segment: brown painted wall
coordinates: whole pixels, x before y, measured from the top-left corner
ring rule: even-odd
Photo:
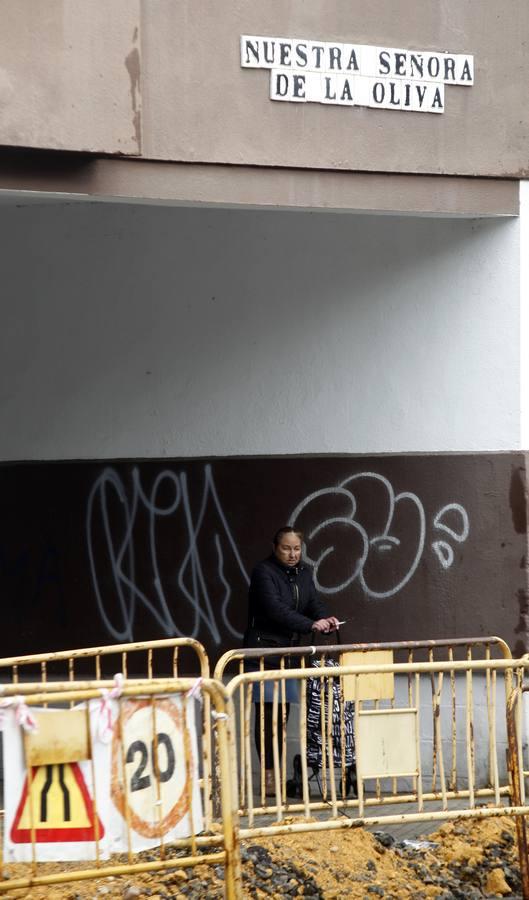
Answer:
[[[291,5],[278,0],[240,0],[221,4],[213,0],[47,0],[0,0],[0,143],[6,145],[125,154],[175,161],[345,170],[518,177],[529,171],[529,117],[527,113],[529,6],[525,0],[449,0],[410,0],[397,6],[393,0],[311,0]],[[475,56],[475,86],[446,88],[446,113],[438,115],[299,103],[271,102],[268,71],[240,68],[240,34],[304,38],[401,48],[469,53]]]
[[[245,624],[247,579],[253,565],[268,553],[271,534],[303,505],[296,522],[307,531],[307,551],[314,560],[333,547],[317,571],[322,584],[335,592],[327,597],[330,609],[346,622],[342,637],[350,642],[500,635],[518,652],[527,649],[527,605],[525,460],[523,454],[480,454],[468,455],[238,459],[101,463],[8,464],[0,467],[2,514],[0,521],[0,590],[3,602],[0,656],[184,633],[199,637],[215,659],[225,647],[237,646]]]

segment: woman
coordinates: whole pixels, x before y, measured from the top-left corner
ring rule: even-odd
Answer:
[[[316,592],[311,569],[301,561],[303,533],[290,526],[284,526],[277,531],[273,540],[273,553],[265,560],[256,565],[252,573],[249,591],[248,625],[244,639],[244,647],[265,648],[291,646],[298,642],[299,636],[313,631],[328,633],[338,628],[339,624],[336,618],[327,614],[326,605]],[[274,783],[272,729],[272,683],[265,684],[264,708],[265,789],[268,796],[275,792]],[[256,708],[254,735],[259,759],[261,754],[261,727],[260,688],[257,684],[254,689]],[[279,667],[279,657],[266,658],[265,666],[270,669]],[[294,685],[287,683],[287,701],[295,699]],[[278,738],[280,748],[282,744],[282,727],[278,721]],[[288,718],[289,706],[287,702],[286,713]]]

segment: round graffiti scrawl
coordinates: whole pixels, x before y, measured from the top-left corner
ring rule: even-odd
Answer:
[[[306,496],[293,510],[290,521],[305,532],[305,556],[313,567],[316,585],[321,592],[328,595],[339,593],[357,581],[367,597],[382,599],[393,597],[414,577],[425,549],[427,525],[423,504],[416,494],[408,491],[396,493],[388,478],[374,472],[363,472],[347,478],[339,485],[321,489]],[[459,503],[448,503],[433,517],[432,529],[443,532],[443,538],[433,541],[431,547],[444,571],[454,563],[454,550],[447,537],[460,544],[467,540],[470,527],[467,511]]]

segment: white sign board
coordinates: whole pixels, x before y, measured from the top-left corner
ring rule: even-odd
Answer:
[[[30,862],[32,858],[32,841],[34,840],[37,861],[92,860],[96,859],[96,840],[99,844],[100,859],[108,858],[110,851],[109,815],[110,811],[110,748],[97,739],[99,715],[99,701],[91,701],[90,706],[90,727],[93,750],[93,764],[89,760],[49,765],[32,766],[31,778],[26,767],[22,729],[17,721],[14,708],[3,713],[4,801],[4,858],[6,862]],[[49,710],[43,709],[38,711],[41,716],[46,716]],[[94,785],[94,770],[97,774]]]
[[[414,777],[420,775],[419,768],[417,726],[417,709],[394,709],[379,710],[362,710],[357,717],[355,735],[357,758],[357,774],[360,779],[407,776]]]
[[[203,829],[202,807],[199,781],[194,702],[191,698],[183,701],[177,696],[157,699],[154,709],[150,699],[126,700],[122,702],[121,724],[119,719],[115,722],[112,741],[111,818],[112,848],[114,852],[126,851],[128,845],[127,828],[130,827],[131,847],[134,852],[154,847],[161,843],[188,836]]]
[[[310,102],[346,106],[359,106],[417,112],[443,113],[445,106],[445,86],[471,86],[474,82],[474,60],[472,55],[427,51],[421,51],[312,40],[242,35],[241,40],[241,67],[270,69],[270,96],[272,100],[295,102]]]
[[[90,701],[89,708],[91,759],[32,766],[29,774],[26,764],[23,733],[13,708],[3,712],[4,795],[5,805],[4,834],[4,858],[6,862],[30,862],[33,842],[37,861],[94,860],[98,842],[100,859],[127,851],[130,845],[133,851],[156,847],[163,842],[197,833],[204,828],[199,780],[194,700],[165,695],[165,697],[121,700],[121,713],[117,700]],[[109,726],[108,740],[101,737],[102,717]],[[46,709],[37,711],[41,717],[52,714]]]

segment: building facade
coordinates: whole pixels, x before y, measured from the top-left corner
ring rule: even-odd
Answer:
[[[287,520],[303,528],[320,589],[341,620],[346,641],[501,635],[517,653],[529,647],[526,458],[529,440],[527,283],[529,131],[527,104],[529,9],[521,0],[502,6],[487,0],[442,4],[432,0],[411,0],[397,13],[391,0],[284,3],[141,0],[1,0],[0,5],[0,231],[3,246],[0,573],[5,620],[1,655],[189,633],[206,643],[213,657],[241,640],[250,567],[268,553],[272,532]]]

